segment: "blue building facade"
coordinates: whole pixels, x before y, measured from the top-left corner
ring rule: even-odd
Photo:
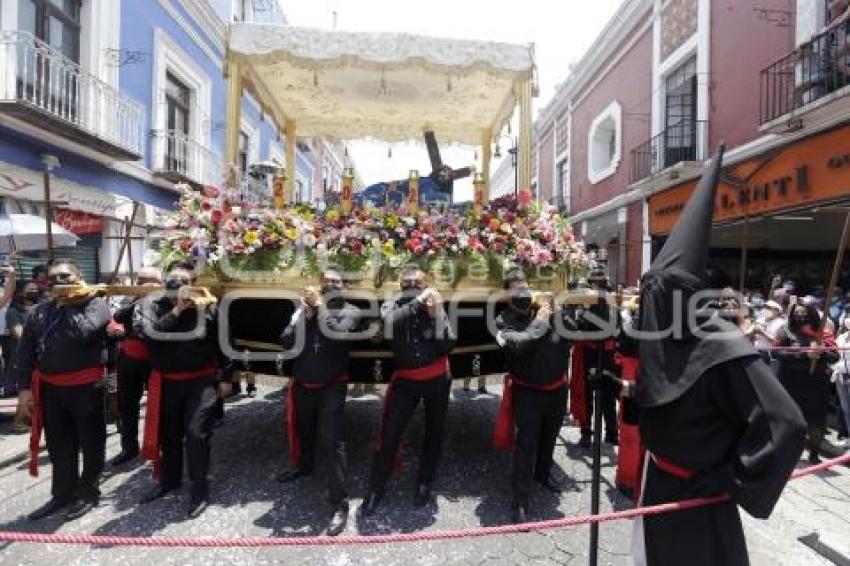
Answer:
[[[145,227],[154,224],[158,212],[172,208],[178,197],[177,182],[197,187],[220,184],[224,176],[225,116],[225,81],[223,74],[226,22],[236,18],[286,24],[279,0],[0,0],[0,195],[9,211],[45,215],[45,170],[49,170],[51,217],[80,236],[78,248],[56,252],[74,256],[83,264],[88,279],[103,278],[117,267],[121,274],[136,270],[145,258]],[[275,125],[263,115],[257,102],[246,96],[243,100],[239,166],[244,170],[253,163],[275,161],[284,165],[284,145]],[[312,199],[315,170],[309,155],[298,149],[296,177],[303,199]],[[129,253],[122,251],[123,221],[132,216],[135,225]]]

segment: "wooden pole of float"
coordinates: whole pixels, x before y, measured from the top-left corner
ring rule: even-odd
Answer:
[[[50,186],[51,176],[50,167],[46,166],[43,174],[44,184],[44,198],[46,229],[46,239],[48,260],[51,264],[54,259],[54,251],[53,240],[52,221],[51,192]]]
[[[821,342],[827,323],[830,304],[833,296],[833,290],[837,285],[850,231],[850,211],[847,211],[844,224],[828,287],[827,289],[824,307],[824,313],[821,318],[817,332],[817,343]],[[811,360],[810,369],[810,374],[814,374],[818,360],[816,358]]]
[[[294,202],[296,176],[295,173],[296,169],[295,156],[297,140],[296,123],[293,119],[286,119],[285,124],[285,153],[287,177],[285,186],[286,190],[285,198],[287,203]]]
[[[532,129],[533,125],[532,106],[532,79],[530,78],[516,86],[519,111],[519,132],[517,166],[518,187],[531,189],[532,167]]]
[[[226,92],[226,131],[225,160],[226,166],[236,168],[239,164],[239,147],[241,127],[242,93],[242,79],[240,65],[229,53],[225,62]],[[235,180],[238,185],[238,178],[243,172],[239,171]]]

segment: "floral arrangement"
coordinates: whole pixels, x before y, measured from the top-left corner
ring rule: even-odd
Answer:
[[[379,207],[368,205],[356,208],[346,218],[336,209],[300,204],[277,210],[242,202],[236,192],[206,186],[201,192],[184,187],[177,209],[169,218],[161,234],[163,263],[180,258],[202,258],[223,275],[238,278],[258,273],[273,277],[294,272],[301,276],[316,276],[325,263],[332,263],[351,273],[374,277],[376,285],[393,278],[399,269],[408,263],[417,263],[430,270],[448,271],[453,282],[477,272],[499,281],[507,264],[522,265],[533,277],[542,271],[576,278],[590,270],[590,261],[581,242],[574,238],[568,219],[551,206],[531,202],[530,192],[521,190],[519,198],[503,197],[492,201],[476,216],[471,207],[423,208],[414,213],[393,206]]]

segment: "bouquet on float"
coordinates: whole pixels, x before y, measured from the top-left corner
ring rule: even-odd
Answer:
[[[332,263],[351,273],[374,277],[377,284],[394,277],[405,264],[416,263],[429,270],[441,271],[454,282],[478,272],[493,280],[500,280],[505,264],[521,265],[533,277],[546,272],[556,275],[569,274],[571,278],[584,275],[591,267],[582,243],[574,238],[568,219],[553,206],[531,202],[530,193],[522,190],[519,198],[503,197],[492,201],[476,215],[470,206],[444,207],[423,207],[414,213],[402,207],[363,205],[344,217],[337,208],[324,208],[306,204],[295,204],[276,209],[243,202],[237,192],[208,187],[200,191],[184,187],[178,206],[161,233],[163,262],[179,258],[204,259],[209,266],[227,275],[260,273],[283,276],[294,271],[305,277],[316,276],[325,264]]]

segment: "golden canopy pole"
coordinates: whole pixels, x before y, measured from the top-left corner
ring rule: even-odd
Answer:
[[[297,141],[296,132],[296,122],[292,119],[286,119],[285,124],[285,152],[287,176],[286,185],[286,193],[285,197],[288,204],[294,202],[295,173],[296,169],[295,154]]]
[[[473,206],[473,212],[475,217],[478,218],[481,216],[483,206],[486,202],[486,184],[484,174],[477,171],[474,176],[473,187],[474,187]]]
[[[418,170],[410,170],[409,174],[408,187],[407,210],[408,214],[414,214],[418,212],[419,200],[419,175]]]
[[[226,89],[226,131],[225,162],[227,166],[238,167],[239,161],[239,146],[241,127],[242,78],[239,62],[228,54],[225,64],[225,76],[227,80]],[[239,176],[245,172],[238,172]]]
[[[517,100],[519,108],[519,132],[517,166],[518,183],[520,188],[531,188],[532,166],[532,154],[531,156],[533,119],[532,112],[532,79],[530,78],[517,85]]]
[[[489,193],[490,173],[492,149],[491,150],[492,134],[492,130],[488,128],[482,131],[481,142],[481,150],[482,154],[481,167],[481,173],[483,180],[483,203],[487,203],[489,200]]]
[[[745,290],[747,269],[750,234],[750,228],[749,215],[748,211],[745,211],[744,222],[742,232],[741,255],[741,263],[740,268],[741,270],[739,284],[739,290],[742,296]]]
[[[353,190],[354,172],[353,168],[348,167],[343,170],[342,189],[340,203],[341,211],[341,215],[346,217],[350,215],[353,207]]]

